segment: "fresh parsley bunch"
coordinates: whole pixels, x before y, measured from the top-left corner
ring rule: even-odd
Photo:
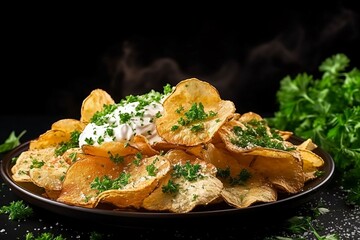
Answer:
[[[348,71],[350,60],[345,54],[339,53],[325,59],[319,67],[319,70],[322,75],[318,80],[311,75],[305,73],[299,74],[293,78],[287,76],[281,80],[279,89],[276,96],[279,104],[279,110],[275,113],[273,117],[267,119],[270,126],[279,129],[293,131],[295,135],[306,139],[310,138],[319,146],[326,151],[333,157],[337,171],[341,176],[343,186],[349,191],[348,198],[349,202],[360,204],[360,73],[359,69],[355,67]]]

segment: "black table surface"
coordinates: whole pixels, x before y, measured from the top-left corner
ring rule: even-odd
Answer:
[[[261,215],[248,216],[244,218],[237,218],[235,214],[229,221],[213,221],[209,225],[206,220],[196,221],[189,224],[184,220],[174,221],[170,224],[157,223],[155,218],[151,226],[133,224],[132,226],[108,225],[71,217],[66,215],[55,213],[46,209],[28,203],[34,210],[33,216],[22,220],[10,220],[6,214],[0,214],[0,239],[25,239],[26,234],[30,232],[36,236],[46,232],[68,239],[119,239],[123,238],[134,239],[248,239],[275,239],[276,236],[299,237],[306,239],[317,239],[310,230],[298,235],[291,235],[286,228],[287,220],[294,216],[310,216],[313,209],[320,206],[330,211],[315,218],[314,223],[318,232],[323,235],[336,234],[342,239],[360,239],[360,206],[346,204],[345,193],[340,184],[335,170],[335,175],[325,187],[312,195],[310,199],[300,203],[296,207],[277,210],[265,218]],[[21,131],[26,130],[26,134],[21,138],[21,142],[25,142],[35,138],[49,129],[52,123],[60,119],[53,116],[0,116],[0,138],[1,144],[13,130],[18,135]],[[5,182],[3,178],[0,178],[0,207],[21,199]],[[102,238],[94,238],[99,235]]]

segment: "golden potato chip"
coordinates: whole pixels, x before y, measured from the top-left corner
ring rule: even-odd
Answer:
[[[43,196],[52,200],[56,201],[57,197],[58,198],[61,191],[62,190],[49,190],[45,189],[45,194],[44,192]]]
[[[72,133],[70,132],[77,131],[82,132],[86,125],[85,123],[80,121],[76,119],[60,119],[52,124],[51,127],[52,130],[59,130],[63,131],[67,133]]]
[[[294,132],[289,131],[277,130],[277,132],[281,137],[283,140],[289,140],[291,136],[295,135],[292,133]]]
[[[130,145],[134,147],[144,155],[149,156],[151,156],[159,154],[159,151],[158,151],[151,146],[148,140],[145,136],[141,135],[135,135],[131,142],[130,141]]]
[[[119,208],[140,208],[143,201],[158,185],[159,181],[170,171],[170,163],[164,156],[156,155],[151,157],[142,159],[139,165],[132,164],[126,171],[129,175],[128,183],[121,188],[116,189],[112,189],[101,192],[97,197],[97,202],[103,202],[110,203],[115,206]]]
[[[120,164],[110,160],[108,157],[102,157],[82,154],[81,159],[77,161],[70,166],[66,174],[61,191],[57,200],[57,201],[71,205],[80,206],[91,208],[95,207],[97,197],[99,190],[92,187],[93,181],[98,178],[102,178],[106,176],[110,179],[114,179],[118,177],[124,168],[125,164]]]
[[[77,148],[71,148],[67,150],[61,155],[64,160],[70,165],[75,162],[81,159],[81,156],[84,155],[82,149],[79,147],[75,147]]]
[[[192,211],[195,207],[210,204],[219,199],[223,186],[222,182],[216,177],[216,168],[211,164],[203,161],[191,155],[187,154],[181,150],[173,150],[164,155],[169,159],[172,164],[172,169],[166,177],[164,178],[159,187],[154,190],[143,202],[142,207],[148,210],[159,211],[168,211],[178,213],[184,213]]]
[[[251,151],[255,149],[261,149],[265,148],[272,149],[280,149],[284,150],[296,147],[290,142],[284,140],[279,136],[275,136],[265,122],[259,121],[255,118],[254,118],[252,123],[249,117],[244,118],[249,122],[241,122],[241,116],[239,120],[231,120],[225,123],[219,130],[219,134],[227,149],[235,153],[241,153]],[[252,114],[248,115],[249,116],[255,116]]]
[[[324,160],[318,155],[311,151],[307,149],[298,149],[300,153],[301,158],[303,162],[303,168],[305,175],[305,181],[307,181],[316,178],[316,173],[318,172],[319,168],[323,166],[324,164]]]
[[[177,149],[186,150],[188,147],[181,145],[165,142],[157,142],[152,145],[152,146],[156,151],[161,152],[166,152],[173,149]]]
[[[265,179],[261,174],[248,168],[243,168],[237,175],[233,177],[228,180],[223,180],[224,188],[221,194],[224,200],[231,206],[238,208],[244,208],[255,204],[261,202],[273,202],[277,200],[277,192],[270,182]],[[240,180],[249,173],[250,177],[244,181]]]
[[[224,186],[221,195],[226,202],[230,205],[239,208],[247,207],[258,202],[271,202],[277,200],[277,193],[274,187],[259,173],[258,173],[242,164],[249,164],[241,161],[240,161],[224,148],[218,148],[214,145],[210,143],[204,151],[204,160],[213,164],[217,169],[217,176],[222,182]]]
[[[34,166],[38,166],[40,163],[40,165],[54,158],[54,155],[55,147],[51,147],[47,148],[37,149],[32,150],[28,150],[21,153],[17,159],[15,164],[11,169],[12,174],[12,178],[17,182],[31,182],[31,179],[29,173],[30,169]]]
[[[259,172],[265,176],[279,191],[290,193],[296,193],[302,190],[305,182],[305,177],[303,169],[303,163],[298,153],[273,149],[262,149],[254,149],[251,151],[242,154],[251,156],[255,157],[250,166],[253,169]]]
[[[47,161],[41,164],[36,167],[30,167],[29,174],[32,182],[36,185],[40,187],[44,188],[48,190],[61,190],[62,186],[62,182],[65,177],[66,172],[70,165],[64,160],[62,156],[57,156],[59,157],[54,157]]]
[[[61,130],[55,130],[49,129],[51,130],[48,130],[44,133],[40,135],[37,139],[31,140],[29,146],[29,150],[40,149],[51,147],[55,147],[64,142],[66,142],[70,140],[70,134]]]
[[[297,149],[306,149],[311,151],[317,148],[318,146],[310,139],[308,139],[306,140],[297,146]]]
[[[163,103],[164,110],[162,116],[156,119],[155,123],[159,135],[166,141],[170,143],[189,146],[193,146],[210,141],[221,126],[235,111],[234,103],[230,101],[222,100],[219,95],[217,89],[208,83],[195,78],[191,78],[182,81],[176,85],[175,90]]]
[[[89,123],[94,114],[99,111],[103,110],[104,105],[110,105],[115,103],[111,96],[105,91],[101,89],[95,89],[83,100],[81,108],[81,116],[80,121],[84,123]]]
[[[239,116],[239,118],[237,119],[234,118],[234,120],[237,120],[244,123],[249,122],[253,120],[260,121],[264,119],[258,114],[253,112],[248,112],[246,113],[245,113]]]
[[[139,150],[132,146],[131,146],[127,140],[122,140],[120,141],[108,142],[104,142],[101,144],[96,146],[94,145],[84,145],[81,147],[83,152],[86,154],[103,157],[118,156],[122,156],[133,155],[139,152]]]

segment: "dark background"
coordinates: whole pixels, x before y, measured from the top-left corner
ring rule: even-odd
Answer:
[[[350,58],[352,67],[360,67],[360,34],[359,11],[354,1],[332,1],[316,6],[301,2],[282,3],[277,5],[255,2],[249,6],[241,5],[213,6],[217,9],[211,11],[206,8],[196,9],[189,5],[183,10],[175,4],[170,9],[153,12],[146,8],[141,11],[136,8],[114,7],[114,12],[81,10],[70,12],[70,7],[62,9],[49,9],[38,11],[17,10],[7,19],[3,31],[3,71],[1,93],[1,115],[44,115],[62,118],[79,118],[82,100],[95,88],[103,88],[117,101],[129,94],[141,94],[153,89],[162,91],[162,86],[168,83],[174,84],[186,78],[195,77],[209,82],[217,87],[223,99],[234,100],[238,112],[254,111],[263,114],[271,114],[278,109],[275,94],[279,86],[280,80],[287,75],[293,76],[304,71],[319,77],[318,66],[326,58],[334,54],[343,52]]]

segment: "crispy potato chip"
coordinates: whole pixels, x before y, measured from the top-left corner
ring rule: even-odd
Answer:
[[[175,149],[186,150],[188,147],[181,145],[165,142],[157,142],[153,144],[152,147],[159,152],[166,152],[170,150]]]
[[[277,133],[281,136],[283,140],[287,140],[291,138],[290,137],[294,135],[293,132],[289,131],[277,130]]]
[[[104,106],[104,105],[108,105],[113,104],[115,103],[111,96],[105,91],[101,89],[95,89],[83,100],[81,108],[81,116],[80,121],[84,123],[89,123],[91,119],[95,113],[102,110]]]
[[[224,185],[221,195],[226,202],[230,205],[239,208],[247,207],[258,202],[271,202],[277,200],[277,191],[261,174],[243,165],[244,162],[240,161],[224,148],[218,148],[214,145],[210,143],[204,151],[204,160],[213,164],[217,169],[217,175]]]
[[[288,148],[292,148],[295,146],[290,142],[286,141],[282,139],[275,138],[268,127],[265,125],[253,126],[245,122],[241,122],[241,116],[239,120],[231,120],[225,123],[219,130],[219,134],[227,149],[232,152],[237,153],[242,153],[254,150],[255,149],[272,148],[280,148],[284,149]],[[249,116],[257,116],[252,114],[250,114],[243,118],[250,122]],[[255,117],[254,120],[258,121]]]
[[[119,208],[140,208],[144,199],[157,187],[159,182],[170,170],[170,163],[164,156],[156,155],[151,157],[142,159],[139,166],[132,164],[131,166],[127,171],[130,175],[128,182],[123,188],[119,189],[115,189],[107,190],[101,193],[97,197],[97,202],[103,202],[110,203],[115,206]]]
[[[235,111],[234,102],[222,100],[219,95],[217,89],[208,83],[195,78],[191,78],[182,81],[176,85],[174,92],[165,100],[163,104],[164,110],[162,116],[156,119],[156,127],[159,135],[166,141],[170,143],[189,146],[193,146],[210,141],[221,126]]]
[[[91,187],[92,182],[97,178],[101,178],[105,175],[112,179],[117,178],[124,169],[125,164],[118,164],[112,161],[107,157],[102,157],[82,154],[84,155],[80,156],[81,160],[77,161],[70,166],[65,177],[62,188],[57,201],[65,203],[70,205],[81,206],[89,208],[95,208],[97,201],[98,190]]]
[[[49,190],[45,189],[45,194],[44,192],[43,196],[52,200],[56,201],[57,197],[58,198],[61,191],[62,190]]]
[[[42,164],[54,158],[54,155],[55,147],[51,147],[47,148],[30,150],[25,151],[21,153],[16,161],[15,165],[11,168],[12,176],[13,180],[17,182],[31,182],[31,178],[30,177],[29,172],[33,165],[37,165],[37,163],[41,163]]]
[[[155,189],[143,202],[142,207],[148,210],[159,211],[168,211],[178,213],[184,213],[192,211],[196,206],[211,204],[219,199],[223,186],[222,182],[216,177],[216,168],[211,164],[203,161],[191,155],[187,154],[181,150],[173,150],[164,155],[171,161],[173,168],[163,180],[158,188]]]
[[[66,172],[70,165],[64,160],[62,156],[57,156],[59,157],[54,157],[44,163],[44,164],[37,167],[30,168],[29,173],[32,182],[36,185],[40,187],[44,188],[48,190],[61,190],[62,186],[62,181],[65,177]]]
[[[79,147],[75,147],[77,148],[71,148],[67,150],[61,155],[66,162],[70,165],[75,162],[81,159],[81,155],[82,156],[84,155],[82,149]]]
[[[244,123],[249,122],[253,120],[260,121],[264,119],[258,114],[253,112],[248,112],[243,114],[237,119],[234,118],[232,119],[237,120]]]
[[[82,132],[86,125],[85,123],[80,121],[76,119],[62,119],[55,122],[51,125],[51,129],[54,130],[59,130],[63,131],[67,133],[72,133],[70,132],[77,131]]]
[[[139,150],[132,146],[131,146],[127,140],[123,140],[121,141],[107,142],[103,142],[103,143],[97,146],[93,145],[84,145],[81,147],[83,152],[90,155],[103,157],[118,156],[122,156],[133,155],[139,152]]]
[[[261,202],[273,202],[277,200],[277,192],[270,182],[265,179],[261,174],[249,168],[245,168],[237,174],[241,176],[243,171],[247,171],[250,175],[249,179],[243,182],[238,183],[234,183],[223,180],[224,188],[221,194],[224,200],[231,206],[238,208],[244,208],[255,204]],[[235,180],[239,178],[239,176],[235,176]]]
[[[259,172],[265,176],[279,191],[290,193],[296,193],[302,190],[305,182],[305,177],[303,169],[303,163],[298,153],[273,149],[267,149],[255,149],[251,151],[244,153],[243,154],[255,157],[250,166],[253,169]]]
[[[40,149],[59,146],[60,143],[69,141],[70,139],[70,134],[61,130],[55,130],[49,129],[51,130],[48,130],[44,133],[40,135],[37,139],[31,140],[29,146],[29,150]]]
[[[141,135],[135,135],[131,142],[130,143],[131,146],[133,146],[140,151],[143,155],[150,156],[156,155],[159,154],[159,151],[155,150],[150,144],[148,140],[145,136]]]
[[[323,166],[324,164],[324,160],[319,156],[313,152],[307,149],[299,149],[300,154],[303,162],[303,169],[305,173],[305,181],[307,181],[316,178],[316,173],[318,172],[319,168]]]
[[[297,149],[306,149],[311,151],[317,148],[318,146],[310,139],[308,139],[306,140],[299,145],[298,144]]]

